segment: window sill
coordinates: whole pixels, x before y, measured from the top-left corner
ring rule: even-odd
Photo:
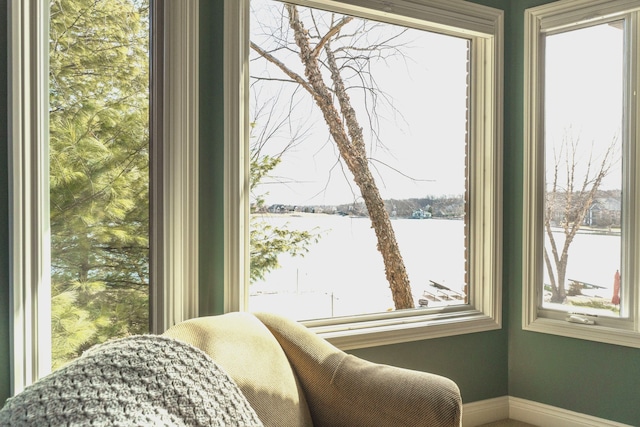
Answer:
[[[537,319],[523,325],[523,330],[527,331],[543,333],[578,339],[586,340],[629,347],[640,348],[640,332],[598,325],[589,325],[572,323],[562,320],[543,318],[535,318]]]
[[[396,316],[363,321],[356,321],[354,317],[349,321],[338,324],[323,325],[316,322],[305,322],[306,326],[337,347],[343,350],[348,350],[423,340],[481,332],[501,329],[501,321],[499,317],[492,317],[476,310],[466,310],[452,314],[418,314],[401,317]]]

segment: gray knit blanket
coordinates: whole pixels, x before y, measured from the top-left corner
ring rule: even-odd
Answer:
[[[162,336],[144,335],[114,340],[93,348],[71,363],[38,381],[7,401],[0,413],[0,426],[104,426],[263,426],[233,380],[205,353],[188,344]]]

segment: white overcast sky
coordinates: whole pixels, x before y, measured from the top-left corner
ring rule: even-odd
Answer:
[[[400,39],[403,55],[373,63],[372,71],[381,89],[391,100],[398,113],[384,105],[378,111],[382,146],[376,146],[370,131],[368,115],[358,91],[352,91],[351,95],[370,150],[376,180],[383,197],[399,199],[424,197],[428,195],[461,195],[464,191],[464,149],[466,124],[467,40],[411,29]],[[581,163],[586,165],[588,153],[595,153],[596,157],[615,135],[620,136],[623,87],[623,41],[621,28],[606,24],[547,37],[545,125],[547,144],[558,143],[566,133],[580,139],[584,156]],[[273,122],[288,116],[287,125],[270,138],[262,153],[277,154],[296,131],[303,134],[295,147],[288,150],[271,178],[266,178],[259,192],[268,192],[267,202],[303,205],[329,205],[360,201],[358,191],[346,166],[339,164],[337,151],[318,108],[304,90],[292,97],[292,90],[299,87],[290,83],[256,83],[254,79],[251,95],[254,106],[270,111],[269,101],[279,95],[279,105],[269,119]],[[252,41],[267,46],[265,34],[277,27],[282,5],[272,0],[252,0]],[[259,59],[251,61],[251,75],[281,79],[286,78],[280,70]],[[283,57],[279,51],[277,56],[297,73],[304,74],[299,59],[293,54]],[[620,188],[620,171],[619,166],[603,185],[605,189]],[[255,135],[266,122],[268,114],[257,115],[254,107],[251,118],[256,121]],[[387,33],[392,34],[396,30],[389,24]],[[548,166],[552,153],[550,148],[547,152]],[[352,22],[345,31],[358,25]]]
[[[383,197],[400,199],[438,195],[461,195],[464,191],[464,151],[466,118],[467,40],[434,34],[418,30],[410,30],[397,42],[408,43],[402,50],[406,57],[398,56],[374,64],[372,71],[380,87],[392,101],[399,114],[384,105],[379,111],[381,147],[374,144],[369,125],[369,120],[359,92],[350,92],[372,157],[376,159],[372,164],[375,168],[375,176]],[[253,86],[252,99],[254,106],[251,119],[257,121],[254,134],[258,134],[260,126],[268,121],[266,113],[256,117],[257,108],[268,109],[264,100],[273,99],[279,90],[281,106],[271,118],[286,116],[292,121],[267,142],[264,153],[278,153],[290,138],[291,130],[304,129],[305,135],[294,148],[288,150],[281,163],[260,190],[268,193],[267,202],[303,205],[316,205],[349,203],[358,200],[359,193],[346,166],[337,163],[337,149],[328,136],[327,128],[317,107],[306,92],[299,94],[293,111],[289,112],[291,92],[296,86],[290,83],[266,85],[259,82]],[[265,27],[277,25],[268,13],[261,12],[252,21],[252,39],[262,46],[264,39]],[[285,78],[281,71],[262,62],[251,61],[251,75]],[[288,66],[302,74],[299,58],[292,55],[283,60]],[[276,1],[252,0],[252,8],[258,11],[265,3],[279,6]]]
[[[548,36],[546,40],[546,81],[545,124],[547,147],[561,142],[564,135],[578,141],[581,148],[580,165],[584,168],[578,172],[584,175],[589,155],[593,154],[595,166],[600,164],[601,156],[614,137],[621,138],[622,111],[623,105],[624,47],[622,26],[604,24]],[[608,178],[603,182],[602,189],[621,189],[620,161],[618,161]],[[548,182],[553,162],[553,152],[549,149],[547,153]],[[620,153],[619,149],[617,153],[619,159]]]

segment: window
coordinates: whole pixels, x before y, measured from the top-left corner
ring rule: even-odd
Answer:
[[[636,262],[638,218],[634,213],[639,185],[636,172],[639,108],[637,94],[639,55],[637,25],[640,14],[640,2],[563,1],[528,10],[526,14],[525,136],[524,295],[523,325],[525,329],[640,347],[637,322],[639,269]]]
[[[343,348],[500,328],[501,250],[501,58],[502,12],[465,2],[419,6],[406,2],[339,2],[317,1],[286,4],[275,0],[227,2],[226,91],[227,189],[227,310],[275,311],[301,320]],[[398,279],[404,269],[407,277]]]
[[[60,207],[62,195],[54,194],[60,181],[70,182],[81,174],[70,170],[56,170],[62,163],[49,165],[49,153],[55,151],[51,164],[55,162],[62,146],[72,140],[68,134],[83,135],[82,129],[76,129],[57,113],[63,103],[75,103],[79,117],[90,116],[82,104],[111,101],[122,114],[109,114],[103,105],[91,105],[94,119],[113,124],[144,109],[151,92],[152,103],[151,115],[133,119],[143,122],[141,126],[128,126],[138,131],[129,140],[139,143],[141,152],[151,152],[151,173],[139,183],[143,188],[152,185],[143,204],[150,203],[150,223],[141,227],[150,229],[151,245],[136,258],[141,262],[136,269],[142,282],[151,277],[151,291],[143,299],[151,308],[149,316],[143,315],[147,331],[161,332],[169,325],[197,314],[197,253],[197,202],[197,86],[197,2],[153,2],[151,39],[153,66],[144,60],[132,65],[142,68],[129,70],[132,78],[139,76],[134,97],[141,96],[140,104],[134,105],[131,98],[121,99],[122,88],[117,85],[73,81],[74,73],[63,74],[56,61],[65,61],[60,52],[70,48],[76,40],[55,36],[80,29],[63,19],[60,3],[15,0],[9,3],[10,21],[10,135],[10,163],[12,180],[11,201],[11,269],[13,308],[12,337],[12,392],[16,393],[52,369],[52,351],[58,350],[52,342],[52,297],[71,296],[51,289],[51,274],[57,287],[69,282],[63,260],[72,254],[68,247],[82,244],[77,238],[64,239],[51,233],[61,229],[54,214],[50,217],[49,206]],[[93,39],[115,44],[113,54],[133,55],[137,49],[142,56],[149,56],[144,43],[123,47],[125,33],[140,40],[149,39],[148,22],[144,2],[114,1],[97,4],[78,0],[65,3],[66,12],[93,6],[117,9],[130,15],[130,30],[139,25],[140,31],[122,32],[117,40],[97,36]],[[82,142],[97,147],[108,133],[88,125],[89,121],[85,125],[92,137]],[[122,232],[114,215],[103,227],[106,234]],[[80,96],[83,82],[96,97],[90,101]],[[144,69],[151,67],[151,89],[146,89],[148,77]],[[129,282],[136,274],[113,278],[117,281]],[[63,221],[69,222],[84,218],[77,212]],[[86,74],[97,73],[98,65],[84,68]],[[124,139],[123,132],[117,132],[106,140]],[[144,174],[149,165],[141,165],[138,172]],[[132,11],[134,7],[142,7],[141,15]],[[91,286],[89,274],[82,286]],[[50,80],[47,72],[59,70]],[[105,212],[104,206],[95,206],[96,211]],[[60,312],[54,312],[55,320],[60,320]],[[90,63],[85,58],[78,61],[84,65]],[[93,252],[84,256],[101,258]],[[79,162],[91,160],[86,154]],[[103,92],[107,95],[100,99],[97,92]],[[149,131],[153,139],[149,148]],[[150,118],[151,126],[144,124]]]

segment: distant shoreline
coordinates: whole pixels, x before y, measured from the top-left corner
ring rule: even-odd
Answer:
[[[322,212],[318,213],[302,212],[286,212],[282,213],[266,212],[258,212],[256,213],[252,213],[251,216],[257,216],[280,218],[299,218],[328,217],[326,216],[335,217],[341,217],[355,219],[369,219],[369,216],[351,215],[344,215],[337,213],[332,213]],[[415,221],[426,220],[463,220],[463,218],[457,217],[435,217],[420,219],[405,217],[395,216],[390,218],[391,220],[402,219],[417,220]]]

